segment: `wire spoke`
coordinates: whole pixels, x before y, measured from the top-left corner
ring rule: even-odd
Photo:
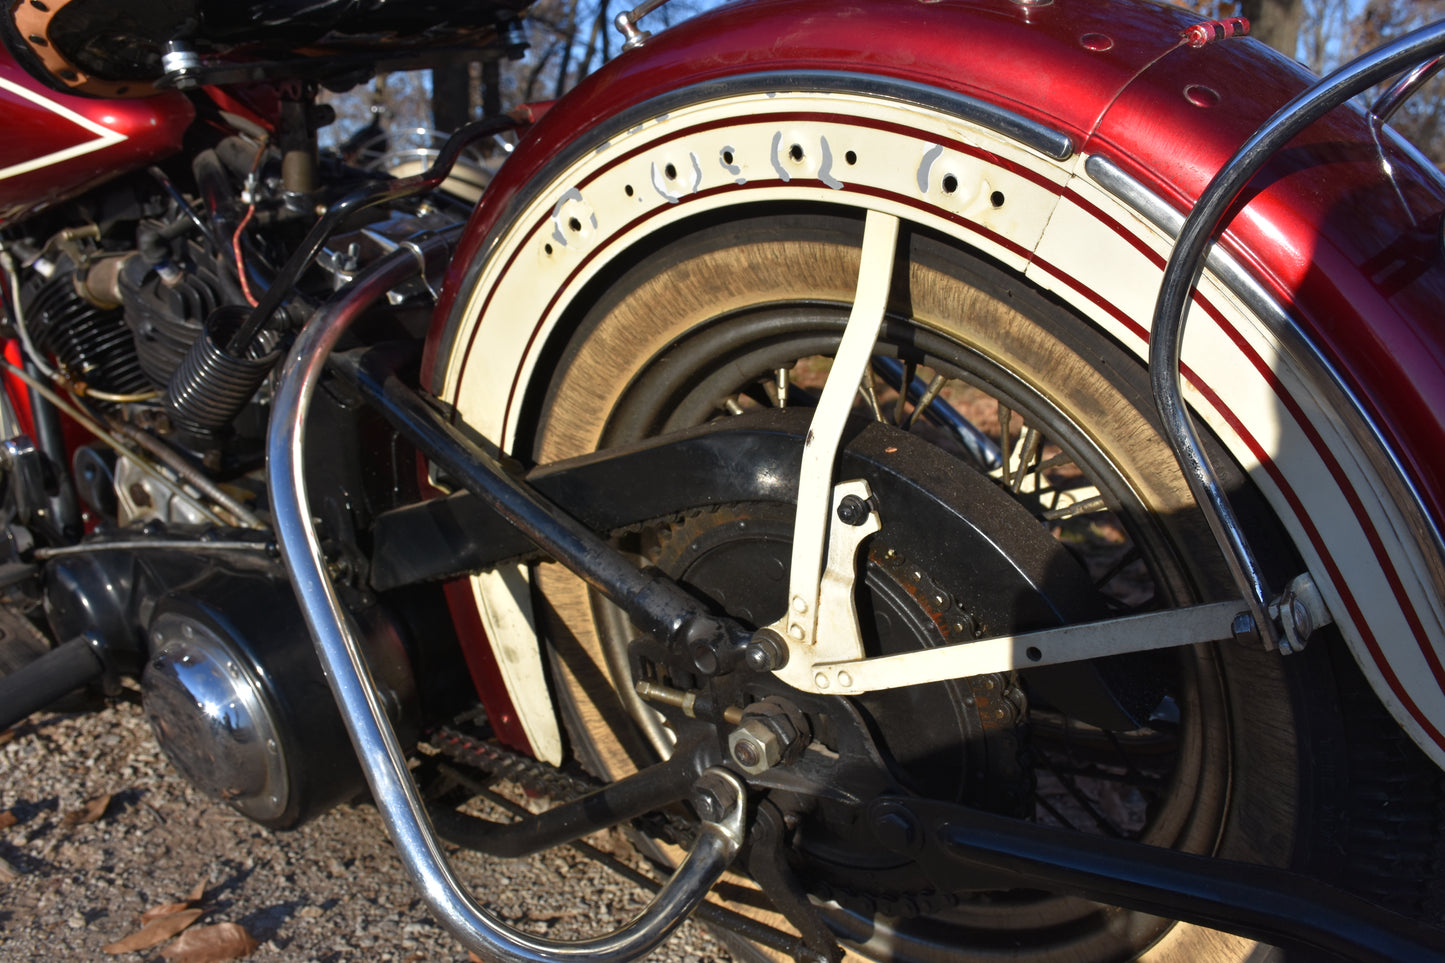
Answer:
[[[893,424],[902,427],[909,391],[916,376],[917,366],[914,361],[904,361],[903,370],[893,411]]]
[[[860,381],[860,390],[876,421],[881,422],[885,421],[877,393],[873,371],[870,365],[865,371]]]
[[[904,423],[899,426],[906,430],[910,430],[918,419],[939,395],[946,383],[946,377],[940,374],[933,378]]]

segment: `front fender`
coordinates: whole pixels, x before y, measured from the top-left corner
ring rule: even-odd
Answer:
[[[1235,147],[1311,78],[1296,66],[1248,39],[1189,49],[1179,38],[1195,18],[1177,9],[1123,0],[1026,6],[1002,0],[863,0],[843,5],[800,0],[754,0],[695,19],[620,57],[552,108],[526,135],[477,210],[446,284],[427,350],[432,387],[488,437],[510,448],[531,375],[548,335],[575,297],[641,236],[699,212],[763,199],[887,207],[971,244],[1064,299],[1142,356],[1172,226]],[[1267,167],[1202,283],[1184,349],[1189,400],[1269,499],[1321,587],[1363,670],[1396,718],[1437,762],[1445,763],[1445,624],[1439,519],[1445,514],[1445,473],[1434,453],[1445,449],[1445,332],[1428,321],[1445,298],[1438,234],[1445,189],[1406,149],[1374,139],[1359,115],[1341,110],[1317,125]],[[853,169],[840,146],[851,137],[891,156]],[[489,383],[463,387],[460,372],[485,351]],[[806,160],[789,167],[778,149],[783,142],[807,141]]]

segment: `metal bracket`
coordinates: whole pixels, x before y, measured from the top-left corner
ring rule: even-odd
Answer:
[[[799,481],[797,510],[789,576],[788,612],[774,627],[789,648],[789,659],[779,676],[794,684],[798,665],[806,666],[817,658],[814,647],[820,643],[855,659],[862,653],[852,599],[853,569],[857,546],[863,536],[841,530],[860,527],[839,523],[835,513],[847,495],[869,497],[865,489],[833,487],[832,477],[843,430],[883,322],[891,280],[899,226],[898,217],[871,210],[866,216],[857,287],[853,306],[806,438]],[[832,613],[825,627],[820,611],[824,601],[824,546],[835,569],[827,599],[831,608],[842,606],[849,614]]]
[[[1281,625],[1284,635],[1279,644],[1282,654],[1297,653],[1305,648],[1315,631],[1333,622],[1333,618],[1318,588],[1309,574],[1305,573],[1294,579],[1270,608],[1270,613]]]
[[[636,7],[620,14],[614,19],[614,25],[624,37],[623,50],[630,50],[641,46],[652,36],[651,32],[639,29],[636,23],[651,12],[664,4],[668,0],[646,0]]]
[[[842,483],[834,487],[827,559],[811,609],[801,602],[801,594],[793,595],[789,613],[771,628],[783,634],[791,650],[788,660],[776,673],[778,678],[798,688],[810,691],[826,691],[831,681],[829,676],[813,674],[812,667],[816,663],[863,659],[864,650],[854,597],[859,552],[866,537],[882,529],[879,514],[870,507],[855,523],[840,522],[839,515],[844,505],[859,502],[868,505],[872,493],[866,481],[860,479]],[[804,626],[812,628],[813,644],[805,649],[800,645],[808,633]]]

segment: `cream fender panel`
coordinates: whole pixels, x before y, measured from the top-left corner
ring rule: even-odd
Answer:
[[[444,395],[473,429],[511,451],[521,406],[544,344],[588,281],[614,273],[630,245],[654,231],[701,213],[740,204],[803,201],[883,211],[951,235],[1056,293],[1142,357],[1170,236],[1091,178],[1082,155],[1060,162],[962,119],[900,102],[849,94],[777,90],[733,96],[673,110],[618,134],[537,189],[496,242],[474,288],[461,294],[467,311],[444,363]],[[1260,487],[1292,536],[1368,678],[1395,717],[1438,764],[1445,764],[1445,741],[1437,727],[1445,715],[1445,696],[1425,656],[1445,635],[1432,559],[1413,538],[1368,447],[1368,433],[1341,420],[1340,393],[1283,318],[1260,317],[1258,300],[1246,303],[1208,272],[1190,317],[1184,348],[1188,400]],[[496,616],[519,597],[493,578],[476,584],[486,628],[494,639],[512,638],[527,619]],[[553,711],[544,684],[518,678],[511,694],[529,732]]]

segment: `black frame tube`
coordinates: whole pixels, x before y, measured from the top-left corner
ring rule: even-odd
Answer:
[[[482,449],[397,376],[378,351],[360,356],[336,356],[329,367],[357,387],[370,405],[454,482],[462,486],[525,535],[542,550],[623,609],[640,630],[659,639],[671,649],[685,652],[700,672],[710,674],[740,667],[751,633],[735,621],[712,614],[707,605],[658,572],[639,568],[635,562],[507,469],[501,458]]]
[[[1006,874],[1022,886],[1037,887],[1206,926],[1274,944],[1312,950],[1311,960],[1321,951],[1355,963],[1435,963],[1445,960],[1445,932],[1382,908],[1310,877],[1278,868],[1179,852],[1129,841],[1062,830],[967,809],[951,804],[896,797],[876,799],[870,807],[870,822],[881,843],[895,846],[899,838],[909,838],[920,861],[942,888],[965,888],[978,869]]]

